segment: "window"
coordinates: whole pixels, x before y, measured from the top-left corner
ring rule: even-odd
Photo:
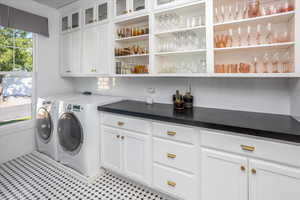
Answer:
[[[25,31],[2,27],[0,25],[0,125],[26,120],[31,118],[32,86],[33,53],[33,34]]]

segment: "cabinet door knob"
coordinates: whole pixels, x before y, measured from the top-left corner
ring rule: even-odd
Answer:
[[[171,136],[175,136],[176,134],[177,133],[173,131],[169,131],[168,130],[167,135]]]
[[[115,136],[119,139],[120,137],[120,135]]]
[[[175,187],[176,186],[176,182],[171,181],[167,181],[167,185],[172,186],[170,187]]]
[[[246,169],[246,167],[245,166],[241,166],[240,170],[241,168],[241,171],[245,171]]]
[[[177,156],[174,154],[168,153],[167,156],[168,158],[175,159]]]
[[[251,171],[253,175],[254,173],[254,176],[257,172],[257,170],[256,169],[252,169]]]
[[[251,152],[255,151],[255,147],[245,145],[241,145],[241,149],[245,151],[250,151]]]
[[[70,73],[72,71],[68,70],[67,69],[66,73]]]
[[[121,139],[124,140],[126,138],[123,136],[121,136]]]

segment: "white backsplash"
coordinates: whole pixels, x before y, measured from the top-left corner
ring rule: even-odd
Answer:
[[[181,93],[187,92],[188,83],[191,83],[192,87],[192,92],[195,98],[195,106],[247,111],[281,114],[290,114],[290,92],[291,88],[288,79],[240,79],[206,78],[104,78],[100,79],[92,78],[74,78],[74,86],[77,91],[91,91],[95,93],[122,96],[134,99],[146,101],[148,88],[155,88],[155,93],[153,96],[155,102],[164,103],[171,103],[171,97],[178,88]]]

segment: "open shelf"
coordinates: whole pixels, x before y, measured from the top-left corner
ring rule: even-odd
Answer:
[[[204,1],[206,0],[200,0],[202,1],[197,1],[189,3],[185,3],[181,5],[171,8],[166,8],[158,9],[154,12],[155,16],[156,14],[160,14],[166,12],[173,12],[179,9],[189,9],[199,5],[202,6],[202,5],[204,6],[206,2]]]
[[[111,77],[155,77],[167,77],[171,78],[184,77],[192,77],[221,78],[299,78],[300,74],[298,73],[234,73],[230,74],[228,73],[179,73],[173,74],[175,73],[161,73],[159,74],[122,74],[108,75]]]
[[[146,35],[141,35],[137,36],[129,37],[117,39],[114,41],[119,42],[135,42],[143,40],[145,40],[149,39],[149,34],[144,34]]]
[[[270,44],[254,45],[248,46],[234,47],[220,48],[216,48],[213,50],[217,53],[218,52],[227,52],[242,51],[240,50],[244,51],[256,49],[267,50],[276,48],[277,49],[287,48],[292,47],[295,45],[295,42],[287,42],[285,43],[278,43]]]
[[[198,54],[206,52],[206,49],[199,49],[195,50],[188,50],[182,51],[166,52],[158,52],[153,55],[160,56],[176,55],[190,54],[188,55],[191,55]]]
[[[205,26],[197,26],[195,27],[186,28],[174,29],[172,30],[159,32],[155,33],[156,36],[160,36],[169,35],[175,33],[183,32],[188,31],[195,31],[199,30],[204,29],[207,27]]]
[[[133,55],[121,56],[115,56],[116,59],[128,58],[143,57],[149,56],[149,54],[137,54]]]
[[[224,30],[225,29],[231,26],[237,26],[241,24],[251,24],[266,23],[270,22],[272,23],[276,22],[277,23],[289,21],[295,15],[295,11],[291,11],[289,12],[281,13],[270,15],[263,16],[252,18],[243,19],[239,20],[236,20],[225,22],[214,24],[214,27],[216,31]]]

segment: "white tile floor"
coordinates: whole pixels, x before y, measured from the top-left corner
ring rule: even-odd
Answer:
[[[167,200],[166,198],[157,193],[130,182],[129,181],[107,172],[91,184],[86,183],[56,165],[51,164],[34,154],[29,154],[0,165],[0,199],[3,200],[94,200],[98,199],[119,200]]]

